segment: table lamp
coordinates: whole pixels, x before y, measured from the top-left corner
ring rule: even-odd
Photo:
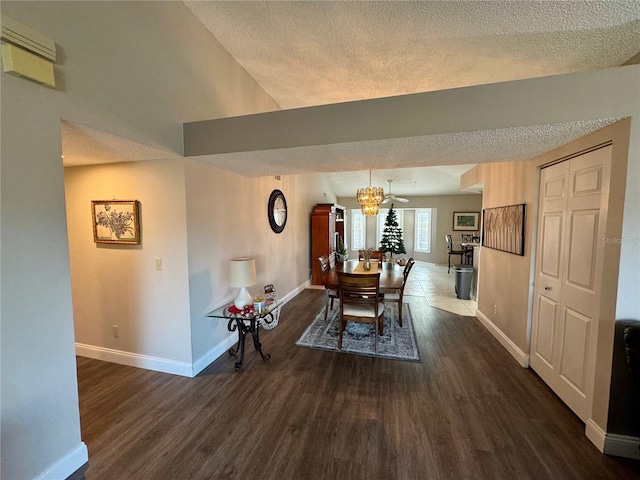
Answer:
[[[235,287],[239,287],[240,291],[234,301],[234,305],[238,308],[241,309],[248,305],[252,304],[253,298],[249,293],[246,287],[251,286],[256,284],[256,276],[255,259],[253,258],[242,257],[242,258],[231,259],[230,270],[230,286]]]

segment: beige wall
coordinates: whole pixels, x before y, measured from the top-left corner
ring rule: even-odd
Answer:
[[[481,164],[484,187],[482,209],[525,203],[525,255],[520,256],[487,248],[481,248],[479,271],[478,308],[495,326],[524,352],[528,352],[528,309],[530,276],[532,252],[532,236],[534,219],[537,179],[536,167],[533,161]],[[494,304],[497,308],[494,315]]]
[[[447,248],[444,236],[451,233],[454,243],[460,243],[460,231],[453,231],[453,212],[476,212],[481,213],[482,205],[482,195],[472,194],[407,197],[411,202],[394,204],[394,209],[400,209],[404,210],[403,233],[403,240],[408,254],[401,256],[412,257],[417,260],[438,264],[448,264]],[[414,214],[416,208],[432,208],[432,240],[431,253],[413,252],[414,238]],[[376,228],[377,216],[367,218],[367,226],[366,237],[368,246],[378,245],[376,241]],[[360,209],[355,198],[342,198],[338,198],[338,203],[350,209]],[[460,257],[452,257],[452,263],[459,263]],[[351,257],[355,256],[358,252],[352,252]],[[388,208],[386,204],[382,206]]]
[[[625,205],[629,150],[629,120],[625,120],[530,161],[487,164],[480,166],[480,173],[484,185],[483,208],[522,203],[527,205],[525,228],[525,256],[518,256],[486,248],[482,249],[479,268],[480,272],[478,291],[478,315],[487,319],[494,334],[509,348],[513,344],[519,356],[526,357],[529,351],[529,342],[533,261],[538,189],[539,167],[609,141],[613,141],[612,176],[609,204],[607,210],[606,238],[621,238]],[[607,242],[604,251],[604,268],[598,328],[594,330],[598,337],[597,347],[595,388],[590,422],[603,432],[607,431],[608,406],[611,383],[612,353],[618,295],[618,282],[621,266],[627,259],[621,252],[621,242]],[[634,262],[637,258],[637,253],[627,260]],[[493,305],[497,305],[497,313],[493,314]]]

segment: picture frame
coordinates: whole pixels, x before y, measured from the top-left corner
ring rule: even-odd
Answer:
[[[135,200],[92,200],[91,205],[92,219],[94,242],[98,244],[117,244],[140,245],[140,232],[139,201]]]
[[[479,231],[479,226],[480,212],[453,212],[453,231]]]
[[[483,221],[482,246],[493,249],[522,256],[524,256],[525,210],[526,204],[518,204],[501,207],[489,208],[483,210]]]

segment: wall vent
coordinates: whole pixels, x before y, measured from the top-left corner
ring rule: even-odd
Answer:
[[[26,78],[44,86],[55,88],[55,79],[53,63],[18,47],[10,44],[6,43],[2,45],[2,57],[3,71],[12,75]]]
[[[282,176],[280,175],[276,175],[275,174],[274,179],[277,182],[281,182],[282,180]]]
[[[56,61],[56,49],[55,42],[51,39],[9,17],[1,15],[1,40],[10,43],[44,58],[52,62]]]

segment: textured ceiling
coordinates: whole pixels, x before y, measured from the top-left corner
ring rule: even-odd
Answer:
[[[414,93],[619,66],[640,51],[640,3],[634,0],[620,1],[478,1],[341,1],[245,2],[191,1],[184,2],[231,54],[284,109]]]
[[[103,131],[68,121],[62,120],[61,124],[63,163],[66,167],[124,162],[165,159],[178,157],[175,152],[146,145],[116,136]]]
[[[413,93],[620,66],[640,51],[640,0],[570,1],[469,1],[397,1],[376,2],[337,1],[250,2],[204,1],[184,2],[200,21],[283,109]],[[603,120],[409,138],[198,157],[202,161],[245,175],[265,175],[316,172],[320,163],[337,196],[352,196],[355,189],[368,183],[368,169],[372,167],[374,184],[388,188],[387,179],[394,179],[392,191],[399,195],[421,195],[459,192],[459,175],[474,164],[485,161],[528,159],[608,125],[613,119]],[[169,157],[175,154],[121,139],[85,127],[67,124],[63,131],[64,165],[117,161],[130,161]],[[418,166],[439,165],[422,171]]]
[[[605,119],[601,120],[478,131],[326,145],[211,155],[197,158],[216,167],[247,176],[258,176],[317,172],[324,173],[335,194],[340,197],[353,197],[357,188],[368,185],[369,169],[373,167],[372,179],[374,185],[388,188],[387,180],[393,180],[392,191],[397,194],[411,196],[460,193],[460,174],[482,162],[524,160],[546,152],[611,124],[620,119]]]

